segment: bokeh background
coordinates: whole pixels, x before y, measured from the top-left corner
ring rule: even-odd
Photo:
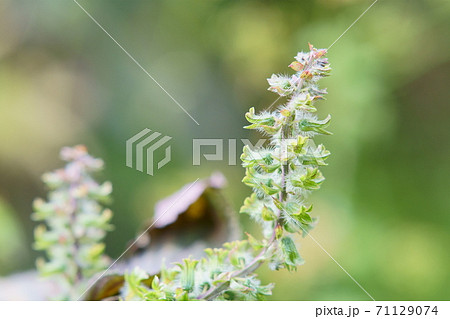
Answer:
[[[240,166],[228,166],[226,162],[203,162],[201,166],[192,167],[192,138],[259,138],[255,133],[244,130],[244,114],[251,105],[262,111],[277,97],[268,91],[266,79],[274,72],[288,72],[287,66],[298,50],[306,50],[308,41],[319,47],[328,47],[372,2],[364,0],[265,1],[83,0],[78,1],[200,122],[199,127],[88,18],[73,1],[33,0],[0,0],[0,277],[32,268],[37,254],[31,249],[33,224],[30,220],[32,198],[46,195],[40,174],[61,166],[58,156],[59,149],[64,145],[86,144],[92,154],[105,159],[106,167],[103,177],[114,184],[114,231],[107,238],[109,256],[118,256],[146,219],[151,218],[155,202],[186,183],[220,170],[228,179],[227,195],[236,211],[251,190],[240,183],[244,171]],[[450,299],[450,267],[450,200],[449,57],[450,2],[443,0],[381,0],[328,52],[334,75],[322,82],[329,90],[328,100],[319,105],[321,117],[331,113],[333,136],[321,139],[333,153],[324,172],[327,178],[321,190],[310,198],[321,221],[312,234],[377,300]],[[306,264],[295,273],[260,270],[263,281],[277,283],[272,300],[368,300],[367,296],[309,237],[299,241]],[[172,137],[172,161],[151,177],[125,166],[125,140],[146,127]],[[243,226],[252,228],[246,216],[240,216]]]

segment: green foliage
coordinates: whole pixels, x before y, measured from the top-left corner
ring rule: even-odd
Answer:
[[[296,72],[293,76],[273,75],[269,80],[270,90],[290,99],[275,111],[256,114],[253,107],[245,116],[250,123],[246,128],[255,129],[270,136],[270,145],[265,148],[255,149],[245,146],[241,158],[246,171],[243,182],[255,191],[246,199],[240,211],[249,215],[254,220],[262,225],[264,238],[260,241],[248,234],[248,240],[227,243],[220,249],[209,249],[205,251],[207,256],[199,261],[187,259],[171,268],[165,269],[148,284],[149,276],[137,269],[125,276],[124,300],[260,300],[271,294],[272,284],[262,285],[253,272],[267,260],[272,268],[293,270],[304,263],[290,234],[302,232],[304,236],[313,227],[315,219],[310,216],[312,205],[304,206],[305,197],[310,191],[319,189],[324,178],[319,169],[330,154],[322,144],[316,147],[312,141],[313,137],[318,134],[328,135],[332,133],[325,130],[330,122],[330,116],[320,121],[314,114],[315,110],[314,101],[324,98],[325,90],[319,90],[317,83],[319,79],[329,74],[330,70],[327,59],[323,57],[327,50],[317,50],[310,45],[310,52],[306,53],[300,52],[290,66]]]
[[[221,249],[205,249],[206,257],[200,260],[185,259],[171,268],[164,268],[158,276],[154,276],[149,283],[150,277],[138,268],[125,276],[126,285],[123,294],[125,300],[197,300],[201,299],[212,300],[260,300],[271,293],[272,285],[263,286],[252,272],[253,268],[248,267],[252,262],[255,266],[263,261],[263,256],[256,257],[253,253],[255,250],[248,240],[225,243]],[[253,245],[255,240],[252,237]]]
[[[61,295],[59,299],[70,300],[77,299],[86,287],[87,280],[100,271],[106,268],[108,260],[103,254],[104,249],[103,238],[112,227],[109,223],[113,213],[108,209],[103,209],[99,203],[107,201],[112,189],[110,182],[99,184],[89,175],[101,169],[103,165],[103,161],[91,157],[83,146],[77,146],[73,148],[63,148],[61,152],[61,158],[68,163],[64,168],[44,175],[43,180],[50,190],[47,202],[40,198],[34,201],[34,212],[32,217],[35,221],[44,222],[35,228],[35,238],[34,249],[46,251],[48,262],[41,258],[37,259],[37,266],[41,276],[47,277],[51,276],[59,287]]]

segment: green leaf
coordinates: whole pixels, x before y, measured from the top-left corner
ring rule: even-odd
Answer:
[[[195,260],[187,259],[183,259],[183,261],[184,262],[176,264],[180,267],[181,274],[180,272],[180,277],[181,285],[184,291],[189,292],[193,290],[195,282],[195,271],[199,261]]]
[[[151,288],[154,290],[159,290],[160,286],[160,281],[158,277],[158,276],[155,275],[153,278],[151,285]]]
[[[301,205],[298,202],[294,201],[291,200],[291,201],[286,202],[284,206],[284,211],[285,211],[290,215],[292,215],[296,213],[301,209]]]
[[[300,155],[301,162],[302,160],[303,165],[309,165],[326,166],[325,160],[329,157],[330,153],[321,143],[317,148],[313,150],[309,149],[306,152],[306,153],[301,156]]]
[[[307,224],[312,223],[312,219],[310,215],[306,213],[300,213],[298,216],[299,221],[303,223],[303,224]]]
[[[250,234],[246,232],[245,234],[247,235],[248,239],[248,241],[250,245],[254,250],[258,250],[264,247],[264,245],[263,243],[259,241]]]
[[[301,265],[305,262],[304,261],[301,257],[294,243],[290,237],[283,237],[281,240],[281,248],[283,253],[284,259],[286,266],[289,270],[295,270],[297,265]]]
[[[263,129],[267,134],[273,135],[277,133],[280,129],[281,125],[277,124],[275,119],[273,115],[268,113],[264,113],[259,115],[255,115],[255,111],[253,107],[245,114],[246,120],[253,124],[243,127],[249,129]]]
[[[322,174],[318,168],[307,168],[307,172],[299,177],[293,177],[290,179],[291,183],[294,187],[298,187],[303,188],[309,190],[314,190],[319,189],[321,184],[324,180],[324,178]]]
[[[264,205],[262,209],[262,216],[263,220],[267,221],[271,221],[276,219],[277,217],[271,208],[268,207]]]
[[[281,125],[272,126],[264,125],[260,125],[260,126],[266,133],[270,135],[274,135],[280,131],[281,127]]]
[[[327,135],[331,135],[332,133],[325,130],[325,128],[329,126],[331,120],[331,116],[329,114],[324,120],[304,119],[299,122],[299,129],[306,132],[312,131],[321,134]]]
[[[257,115],[256,116],[254,107],[252,107],[245,115],[246,118],[248,122],[253,123],[253,125],[250,125],[243,128],[245,128],[252,129],[262,125],[271,126],[275,125],[275,120],[273,116],[269,114],[265,115]]]
[[[240,209],[240,213],[245,213],[251,215],[258,213],[262,206],[262,204],[255,193],[252,193],[250,197],[248,197],[244,200],[244,204]]]
[[[294,224],[288,221],[287,221],[283,223],[283,227],[287,232],[292,233],[296,233],[300,230],[299,229],[296,224]]]
[[[276,197],[272,197],[274,205],[280,210],[284,210],[284,204],[277,199]]]
[[[303,148],[306,143],[308,139],[308,137],[304,137],[300,135],[297,138],[296,142],[293,145],[293,152],[300,154],[302,152]]]
[[[270,196],[278,193],[282,190],[281,186],[277,184],[271,179],[268,179],[264,181],[261,181],[259,185],[264,192],[268,195]]]

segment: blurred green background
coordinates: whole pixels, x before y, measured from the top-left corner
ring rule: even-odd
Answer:
[[[39,175],[62,165],[58,158],[59,149],[64,145],[86,144],[92,154],[105,160],[106,168],[103,177],[112,181],[114,186],[115,231],[107,237],[108,254],[118,257],[144,220],[150,218],[156,201],[176,190],[185,183],[221,170],[230,182],[227,193],[236,211],[251,190],[240,183],[244,171],[240,166],[228,166],[226,162],[205,162],[200,166],[192,166],[192,138],[258,138],[257,134],[241,129],[246,124],[244,114],[251,105],[262,111],[277,97],[268,91],[266,78],[275,72],[290,72],[287,68],[297,51],[306,50],[308,41],[320,48],[329,46],[372,2],[363,0],[256,1],[182,0],[78,1],[200,122],[199,127],[143,72],[119,48],[73,1],[33,0],[1,0],[0,5],[0,276],[32,268],[37,254],[31,248],[33,224],[30,220],[32,198],[46,195]],[[333,154],[324,173],[327,179],[321,190],[310,198],[321,221],[312,234],[338,262],[378,300],[450,299],[450,231],[450,168],[449,89],[450,53],[449,48],[450,2],[445,0],[380,0],[328,53],[334,75],[321,83],[329,90],[328,101],[319,105],[321,118],[331,112],[333,136],[320,139]],[[277,282],[272,300],[368,300],[367,296],[309,237],[299,241],[306,264],[295,273],[260,270],[264,282]],[[125,166],[125,140],[146,127],[172,137],[172,161],[151,177]],[[241,216],[244,226],[251,227],[246,216]]]

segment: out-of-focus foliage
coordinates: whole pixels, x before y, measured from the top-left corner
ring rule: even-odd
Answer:
[[[232,186],[228,191],[236,209],[249,192],[240,182],[244,169],[221,162],[204,162],[198,167],[192,167],[191,138],[257,138],[244,131],[242,113],[251,105],[270,105],[274,100],[272,94],[260,95],[272,70],[284,69],[287,56],[292,56],[309,41],[320,47],[328,47],[371,3],[365,0],[264,1],[160,1],[79,1],[201,124],[196,126],[72,1],[2,0],[0,4],[0,195],[17,227],[10,227],[0,219],[0,234],[11,233],[8,237],[26,241],[9,259],[7,250],[0,249],[0,270],[2,275],[21,269],[32,268],[36,254],[30,249],[33,225],[29,222],[31,200],[45,193],[38,176],[59,165],[54,155],[61,146],[84,143],[107,163],[105,175],[115,184],[114,222],[120,229],[107,238],[108,254],[118,257],[141,221],[150,217],[155,202],[191,180],[209,175],[214,169],[222,169]],[[324,169],[328,181],[313,199],[320,222],[313,236],[377,299],[449,299],[450,261],[448,257],[450,198],[447,194],[450,174],[450,131],[447,123],[449,116],[449,46],[448,37],[450,6],[447,0],[380,0],[350,31],[331,48],[328,55],[333,61],[333,77],[324,81],[330,92],[327,103],[320,105],[320,115],[333,114],[333,135],[330,139],[330,166]],[[302,255],[307,261],[298,274],[261,272],[263,280],[278,282],[273,299],[366,299],[364,294],[311,240],[307,239],[302,244]],[[172,137],[172,161],[151,178],[125,166],[125,140],[146,127]]]
[[[61,159],[67,162],[64,168],[43,175],[43,181],[49,189],[47,202],[40,198],[36,199],[33,204],[34,212],[31,219],[42,223],[36,227],[34,232],[35,238],[34,249],[45,251],[48,259],[38,258],[36,265],[41,276],[51,278],[59,288],[58,295],[48,296],[46,297],[59,300],[77,300],[87,288],[93,276],[106,269],[111,261],[104,254],[105,246],[103,242],[106,232],[114,229],[109,222],[112,217],[112,210],[103,208],[100,204],[107,202],[112,189],[111,182],[97,183],[91,175],[103,168],[103,161],[89,155],[85,147],[81,145],[72,148],[66,147],[61,150]]]

